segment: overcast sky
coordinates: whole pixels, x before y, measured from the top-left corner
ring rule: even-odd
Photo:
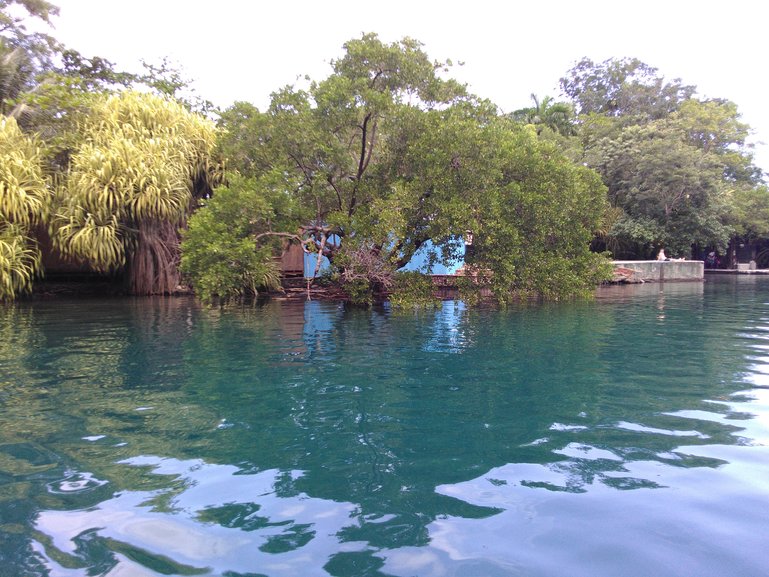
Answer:
[[[200,96],[224,107],[237,100],[249,101],[264,110],[271,92],[306,75],[321,80],[330,73],[329,61],[342,55],[342,43],[365,32],[377,32],[382,40],[391,42],[408,35],[421,41],[430,58],[465,62],[451,74],[469,85],[471,91],[496,103],[505,113],[531,104],[530,94],[559,96],[558,80],[584,55],[598,62],[613,57],[635,57],[656,68],[668,79],[679,78],[698,87],[699,96],[731,99],[738,105],[743,120],[753,127],[757,164],[769,172],[769,140],[767,37],[768,8],[755,0],[701,1],[676,0],[614,1],[595,0],[515,1],[295,0],[288,2],[240,0],[50,0],[62,9],[52,35],[87,56],[99,55],[130,71],[139,70],[141,59],[156,63],[164,56],[183,69]]]

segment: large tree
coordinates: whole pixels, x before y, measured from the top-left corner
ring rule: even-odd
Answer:
[[[583,58],[571,68],[560,81],[562,90],[574,103],[579,114],[597,113],[622,118],[628,122],[636,123],[660,119],[678,109],[681,103],[693,96],[695,92],[695,86],[683,85],[680,79],[666,81],[664,77],[659,75],[657,69],[634,58],[613,58],[597,64],[588,58]]]
[[[723,167],[716,158],[685,142],[679,130],[669,126],[651,125],[643,127],[628,127],[615,139],[604,139],[591,152],[591,163],[599,170],[608,186],[610,203],[624,211],[624,216],[617,221],[612,232],[618,243],[613,246],[618,257],[628,254],[651,258],[661,246],[669,247],[668,253],[677,256],[688,256],[693,245],[707,246],[712,245],[725,246],[730,232],[722,223],[727,207],[724,196]]]
[[[179,283],[178,266],[178,235],[192,207],[193,197],[208,194],[213,167],[211,157],[217,131],[211,121],[188,111],[180,104],[160,96],[129,91],[101,98],[89,112],[82,143],[73,155],[65,184],[59,191],[57,208],[52,223],[55,244],[65,255],[82,260],[100,272],[124,272],[131,294],[152,294],[173,292]]]
[[[296,231],[264,231],[252,236],[255,243],[273,234],[296,233],[296,240],[309,250],[327,256],[346,280],[386,286],[388,274],[403,266],[430,240],[436,261],[445,261],[461,256],[462,237],[471,232],[478,248],[468,260],[477,276],[492,284],[500,299],[514,289],[556,296],[581,291],[601,274],[601,258],[587,254],[588,241],[606,202],[602,185],[589,170],[573,166],[554,146],[537,138],[536,132],[501,116],[493,105],[467,94],[463,86],[438,74],[447,64],[432,62],[413,39],[387,44],[371,33],[345,44],[345,56],[333,62],[332,75],[302,91],[289,87],[275,93],[265,114],[242,102],[223,114],[223,149],[234,167],[266,184],[294,199],[299,207]]]
[[[735,199],[745,199],[760,182],[761,172],[753,165],[750,147],[747,143],[749,128],[740,118],[736,105],[726,100],[702,100],[695,97],[695,87],[684,85],[677,79],[668,82],[653,68],[635,59],[611,59],[599,64],[583,58],[560,82],[580,112],[578,123],[584,162],[599,171],[608,189],[612,208],[598,246],[606,246],[619,258],[647,258],[655,255],[662,245],[678,256],[689,256],[707,246],[724,249],[739,226],[740,213]]]

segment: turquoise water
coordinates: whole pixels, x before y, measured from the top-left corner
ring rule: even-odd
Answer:
[[[147,576],[165,575],[282,576],[760,576],[769,570],[769,279],[732,277],[705,282],[604,289],[595,302],[521,306],[502,311],[470,310],[455,302],[421,313],[347,309],[334,303],[272,302],[260,307],[220,311],[203,309],[190,299],[56,300],[0,307],[0,576]]]

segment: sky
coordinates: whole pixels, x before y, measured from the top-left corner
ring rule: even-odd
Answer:
[[[223,108],[240,99],[264,109],[272,92],[288,84],[302,85],[304,75],[320,81],[331,73],[330,61],[342,55],[344,41],[375,31],[384,42],[394,42],[406,36],[418,39],[431,59],[464,63],[453,68],[450,76],[468,84],[470,91],[497,104],[504,113],[531,105],[531,95],[560,97],[558,81],[583,56],[598,62],[611,58],[634,57],[654,67],[667,79],[681,78],[685,84],[696,85],[699,97],[726,98],[736,103],[744,121],[752,127],[756,164],[769,173],[769,121],[766,30],[769,7],[753,0],[714,1],[710,0],[612,0],[491,1],[417,0],[294,0],[287,2],[252,0],[50,0],[61,9],[51,35],[88,57],[101,55],[127,71],[141,71],[141,59],[156,64],[165,56],[192,82],[198,95]]]

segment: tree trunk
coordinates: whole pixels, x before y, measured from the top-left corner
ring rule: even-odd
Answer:
[[[176,226],[167,222],[149,221],[140,225],[133,250],[128,250],[127,279],[130,294],[138,295],[171,294],[176,291],[180,283],[180,274],[178,268],[180,258],[179,245],[179,234]]]

